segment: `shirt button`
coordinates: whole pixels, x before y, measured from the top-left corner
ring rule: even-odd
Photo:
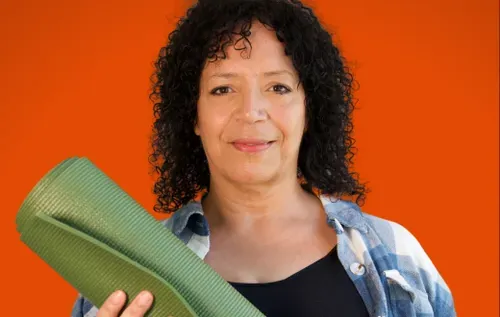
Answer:
[[[360,276],[365,274],[366,270],[364,265],[359,263],[354,263],[350,265],[350,269],[353,274]]]

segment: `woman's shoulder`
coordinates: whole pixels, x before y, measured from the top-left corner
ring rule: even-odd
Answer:
[[[404,225],[394,220],[379,216],[373,214],[365,211],[360,211],[367,223],[368,227],[372,229],[377,235],[381,239],[386,242],[390,245],[394,245],[395,248],[399,248],[404,247],[408,243],[412,244],[416,242],[416,238],[414,234]]]
[[[419,290],[425,293],[425,297],[431,302],[437,316],[455,316],[454,303],[453,297],[450,289],[419,240],[412,232],[400,223],[360,211],[367,222],[367,227],[373,232],[372,238],[370,251],[372,258],[382,260],[384,264],[378,263],[382,266],[388,264],[393,268],[385,271],[385,277],[410,288]]]
[[[388,263],[393,261],[392,266],[396,267],[405,266],[400,268],[431,275],[432,279],[438,279],[436,270],[431,260],[415,235],[403,225],[395,221],[378,216],[368,212],[365,207],[361,207],[354,202],[342,200],[333,200],[322,198],[328,216],[335,226],[336,219],[341,223],[341,227],[340,231],[348,231],[348,239],[354,239],[361,234],[363,243],[354,243],[354,241],[348,245],[357,246],[354,251],[359,254],[369,252],[374,259],[381,259]],[[351,231],[356,230],[356,235]]]
[[[440,274],[438,270],[420,242],[412,232],[400,223],[364,212],[362,212],[364,218],[367,220],[368,226],[379,240],[371,242],[375,245],[371,248],[374,254],[379,249],[383,249],[388,256],[385,260],[397,262],[392,264],[398,269],[402,272],[411,272],[414,277],[419,276],[428,292],[430,292],[429,296],[441,296],[450,299],[450,290]],[[375,254],[375,258],[380,255]]]
[[[431,268],[433,267],[432,263],[415,234],[402,224],[394,220],[391,220],[360,210],[361,213],[366,220],[368,229],[369,227],[378,239],[380,239],[380,244],[382,244],[393,254],[403,257],[409,257],[421,268]]]
[[[387,219],[368,212],[365,208],[352,201],[340,199],[331,199],[322,195],[321,199],[330,222],[334,224],[338,221],[341,226],[340,231],[354,229],[360,232],[368,242],[372,246],[382,243],[391,251],[396,251],[407,252],[413,249],[420,245],[414,235],[404,226],[396,221]]]

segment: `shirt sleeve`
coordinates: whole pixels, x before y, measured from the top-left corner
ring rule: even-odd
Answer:
[[[456,313],[453,296],[447,284],[431,260],[418,240],[411,232],[401,225],[392,222],[394,232],[397,238],[396,249],[398,253],[402,252],[410,255],[416,266],[420,277],[432,307],[435,317],[456,317]]]
[[[97,314],[98,310],[99,309],[95,306],[87,299],[80,294],[78,294],[78,296],[73,306],[71,314],[71,317],[95,317]]]

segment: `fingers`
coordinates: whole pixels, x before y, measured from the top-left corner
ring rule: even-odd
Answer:
[[[96,317],[117,317],[120,315],[118,315],[125,302],[126,298],[126,296],[124,292],[119,290],[113,293],[108,297],[104,303],[99,309],[97,314]]]
[[[143,317],[143,316],[147,311],[150,307],[153,302],[153,296],[150,292],[146,291],[143,291],[136,297],[123,313],[120,317]]]
[[[126,298],[126,294],[122,291],[116,291],[109,296],[104,303],[99,309],[96,317],[143,317],[144,315],[150,307],[153,301],[153,296],[149,291],[144,291],[138,294],[138,295],[123,312],[120,316],[119,314],[122,308],[125,303]]]

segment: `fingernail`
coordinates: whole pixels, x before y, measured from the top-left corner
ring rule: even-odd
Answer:
[[[151,303],[153,298],[151,294],[147,292],[144,292],[139,295],[138,304],[141,306],[149,306]]]
[[[123,299],[124,293],[120,291],[116,291],[112,296],[111,299],[111,303],[116,305],[121,303]]]

